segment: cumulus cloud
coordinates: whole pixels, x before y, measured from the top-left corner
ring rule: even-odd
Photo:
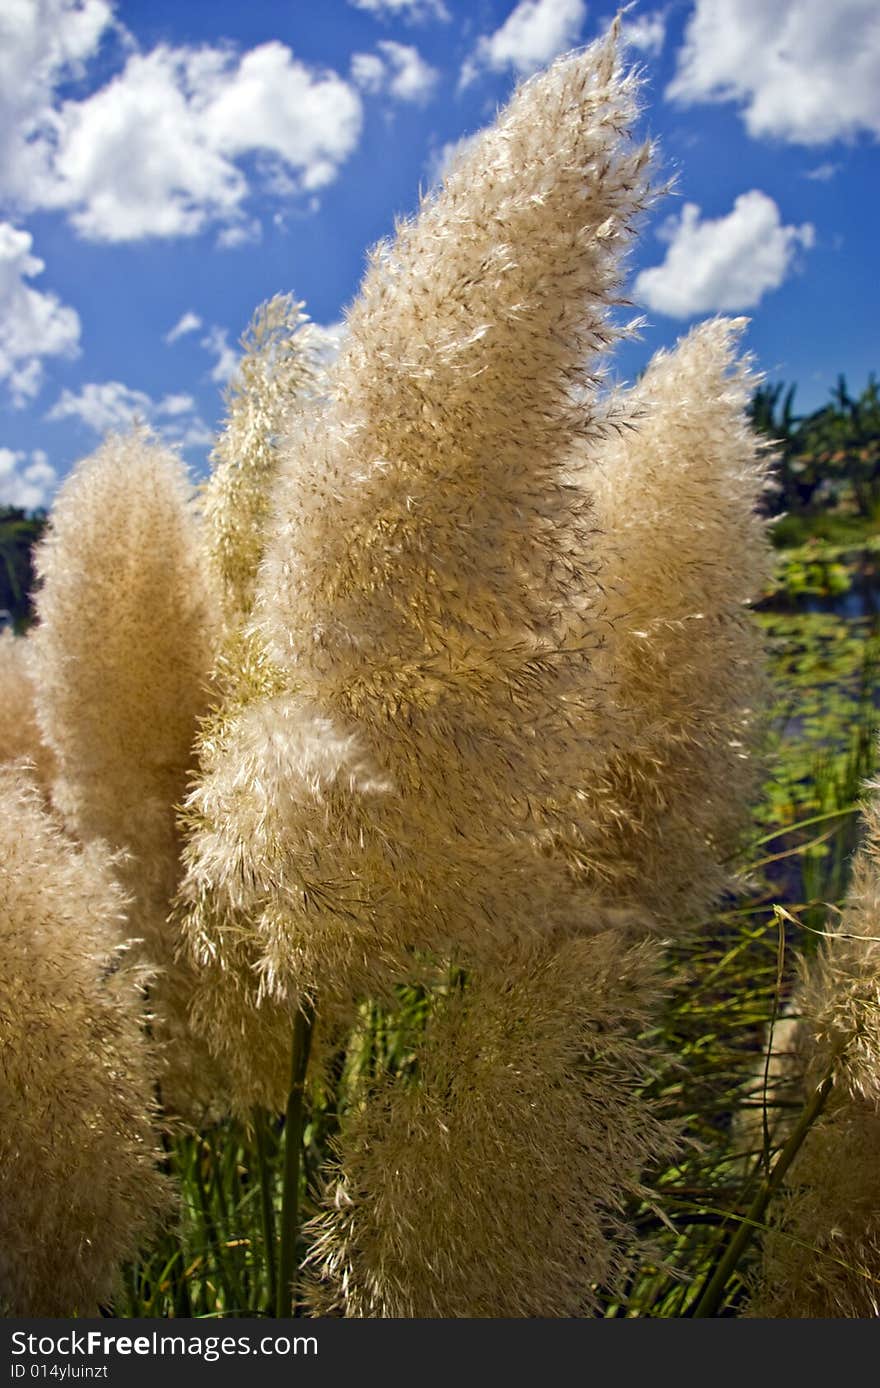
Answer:
[[[64,79],[79,77],[114,25],[112,5],[109,0],[13,0],[0,6],[0,187],[9,198],[26,197],[43,163],[46,140],[52,137],[52,102],[54,90]]]
[[[46,417],[51,420],[77,419],[99,436],[114,431],[125,431],[137,422],[148,423],[169,442],[186,447],[206,445],[212,441],[212,433],[198,415],[193,397],[185,394],[169,394],[156,401],[146,392],[132,388],[118,381],[85,383],[78,392],[65,389]]]
[[[351,79],[365,91],[374,94],[385,92],[399,101],[423,103],[430,98],[439,76],[438,72],[423,59],[415,47],[390,40],[383,40],[377,46],[379,53],[354,53],[351,62]]]
[[[188,417],[180,423],[160,423],[157,430],[167,441],[178,446],[184,450],[195,448],[203,449],[211,446],[216,442],[215,434],[199,415]]]
[[[696,0],[667,96],[683,104],[733,101],[739,103],[747,130],[754,138],[775,137],[801,145],[816,145],[868,131],[880,137],[880,6],[873,0],[776,0],[772,5],[763,0]]]
[[[661,10],[635,16],[623,22],[621,28],[622,41],[630,47],[651,57],[658,57],[663,49],[666,32],[666,16]]]
[[[147,393],[129,387],[117,381],[99,383],[87,383],[77,392],[65,389],[46,417],[53,421],[76,417],[96,433],[127,429],[136,421],[148,422],[155,414],[181,414],[181,401],[186,401],[184,408],[193,409],[191,397],[167,396],[157,405]]]
[[[357,94],[335,71],[316,72],[294,58],[289,48],[274,40],[248,52],[237,64],[231,63],[227,54],[211,50],[194,54],[188,77],[194,84],[194,105],[200,114],[206,140],[228,155],[241,155],[256,151],[275,153],[291,171],[298,172],[303,188],[314,188],[330,181],[353,149],[360,134],[361,108]]]
[[[213,325],[202,339],[200,345],[209,353],[215,357],[215,362],[210,372],[211,379],[220,385],[226,385],[236,371],[240,355],[237,349],[228,342],[228,330]]]
[[[587,11],[585,0],[520,0],[503,24],[491,34],[480,37],[474,52],[463,66],[459,85],[467,86],[481,69],[488,68],[495,71],[511,69],[521,76],[532,73],[578,42]]]
[[[294,58],[283,44],[269,41],[238,59],[220,49],[175,50],[161,46],[146,56],[133,55],[117,78],[84,101],[64,103],[58,117],[58,134],[42,196],[43,204],[67,207],[79,232],[92,239],[114,241],[198,233],[212,220],[238,223],[250,187],[236,159],[259,152],[277,158],[297,191],[308,191],[328,184],[357,143],[362,123],[359,94],[334,72],[315,73]]]
[[[223,250],[236,249],[244,246],[258,244],[262,238],[262,225],[257,217],[223,227],[219,231],[216,240],[217,248]]]
[[[202,318],[193,311],[186,311],[165,336],[164,340],[169,346],[182,337],[199,330],[202,326]]]
[[[320,363],[325,368],[331,366],[337,356],[347,331],[347,325],[343,319],[328,325],[313,323],[310,328],[310,340]]]
[[[663,264],[642,271],[636,279],[632,294],[636,301],[670,317],[685,318],[717,310],[739,310],[757,305],[765,293],[780,286],[792,268],[798,249],[812,246],[815,234],[812,225],[784,226],[776,203],[760,190],[752,190],[737,197],[730,213],[715,220],[701,220],[700,208],[691,202],[685,205],[680,216],[669,219],[658,234],[669,243]]]
[[[193,398],[185,393],[165,395],[157,408],[158,413],[174,416],[193,413],[195,406]]]
[[[0,380],[5,382],[15,405],[22,406],[36,395],[42,383],[42,358],[53,356],[74,356],[79,349],[80,321],[74,309],[61,303],[55,293],[38,291],[27,282],[45,269],[44,262],[32,254],[33,239],[29,232],[17,229],[7,222],[0,222]]]
[[[450,14],[442,0],[348,0],[354,8],[370,12],[380,19],[401,18],[409,22],[422,22],[433,19],[449,22]]]
[[[834,178],[842,166],[838,163],[825,162],[808,170],[804,173],[804,177],[812,181],[827,182]]]
[[[0,167],[0,194],[21,210],[50,209],[65,211],[83,236],[103,242],[194,235],[213,222],[235,229],[249,225],[242,209],[263,168],[285,172],[288,190],[304,194],[331,182],[358,142],[363,118],[358,90],[333,71],[307,66],[282,42],[269,41],[239,55],[229,46],[177,47],[161,44],[149,52],[130,51],[121,71],[84,99],[59,99],[59,84],[95,55],[113,16],[105,0],[21,0],[5,7],[0,32]]]
[[[58,482],[58,474],[48,461],[47,454],[38,448],[29,453],[0,446],[0,504],[31,510],[47,507]]]
[[[384,86],[387,76],[387,68],[381,57],[376,53],[357,52],[352,56],[350,69],[352,79],[362,90],[370,94],[378,94]]]

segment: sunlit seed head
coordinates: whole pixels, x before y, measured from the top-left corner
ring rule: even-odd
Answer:
[[[0,1303],[9,1314],[32,1316],[94,1315],[115,1291],[122,1263],[135,1255],[168,1205],[168,1190],[156,1167],[156,1135],[152,1127],[155,1069],[141,1028],[146,977],[120,942],[128,927],[125,897],[116,883],[112,860],[101,845],[74,847],[43,807],[36,789],[19,768],[0,768],[0,1228]]]

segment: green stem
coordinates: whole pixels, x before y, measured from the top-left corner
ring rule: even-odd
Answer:
[[[721,1303],[727,1282],[762,1223],[768,1205],[781,1186],[787,1172],[810,1129],[823,1110],[833,1085],[833,1073],[829,1073],[807,1101],[795,1127],[781,1151],[769,1175],[763,1180],[753,1201],[738,1230],[701,1295],[692,1314],[696,1318],[714,1317]]]
[[[285,1126],[280,1263],[277,1287],[276,1314],[280,1319],[293,1316],[296,1249],[299,1231],[299,1198],[304,1088],[314,1022],[314,1005],[307,1001],[298,1012],[294,1020],[291,1062],[291,1081],[287,1104]]]
[[[256,1109],[254,1115],[254,1119],[259,1171],[262,1228],[268,1283],[268,1302],[270,1310],[277,1306],[276,1239],[274,1209],[274,1183],[266,1136],[267,1115],[264,1110]]]
[[[221,1309],[228,1310],[232,1302],[231,1284],[227,1269],[222,1234],[214,1218],[209,1193],[202,1170],[203,1149],[210,1155],[210,1148],[205,1138],[197,1137],[195,1144],[194,1176],[202,1220],[202,1234],[204,1255],[207,1268],[212,1255],[219,1289],[222,1295],[222,1304],[218,1306],[215,1299],[214,1310]]]

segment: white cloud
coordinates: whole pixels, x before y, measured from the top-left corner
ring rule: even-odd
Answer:
[[[722,218],[702,221],[698,205],[686,203],[680,216],[669,219],[659,234],[669,243],[664,263],[641,272],[634,283],[633,298],[651,309],[678,319],[718,310],[738,310],[757,305],[765,293],[780,286],[792,268],[799,247],[809,248],[815,239],[812,225],[783,226],[777,204],[760,190],[752,190],[737,197],[732,211]]]
[[[21,99],[25,91],[38,92],[40,98],[64,72],[77,76],[82,70],[82,64],[96,52],[104,35],[113,22],[113,0],[6,0],[0,15],[0,71],[4,96],[16,95]]]
[[[369,12],[380,18],[402,18],[409,22],[421,22],[431,19],[449,21],[450,14],[442,0],[349,0],[350,4],[355,8]]]
[[[621,31],[623,42],[633,48],[651,57],[658,57],[663,49],[666,32],[666,16],[661,10],[638,15],[622,22]]]
[[[237,368],[240,354],[237,349],[229,344],[227,330],[213,325],[202,340],[200,345],[217,359],[210,373],[210,379],[223,386],[231,379]]]
[[[310,176],[317,165],[331,170],[321,181],[328,181],[354,148],[360,133],[362,112],[358,95],[336,72],[314,72],[293,57],[291,51],[279,42],[268,42],[246,53],[237,66],[230,66],[227,55],[198,55],[203,75],[190,78],[198,83],[194,98],[208,142],[232,156],[261,150],[274,153],[293,171],[299,171],[305,187],[315,186]]]
[[[472,56],[465,62],[461,75],[461,85],[466,87],[483,67],[501,71],[511,67],[518,75],[526,75],[543,66],[578,41],[587,12],[586,0],[520,0],[503,24],[490,35],[481,37]]]
[[[191,448],[207,448],[215,443],[215,434],[205,423],[200,416],[196,415],[183,421],[179,425],[175,423],[161,424],[158,430],[167,441],[178,445],[185,450]]]
[[[812,181],[827,182],[834,178],[842,166],[838,163],[825,162],[809,170],[804,173],[804,177]]]
[[[38,395],[43,383],[44,375],[42,363],[39,358],[31,357],[12,367],[7,378],[7,383],[12,403],[15,408],[23,408]]]
[[[331,182],[359,139],[363,112],[358,91],[335,72],[307,67],[282,42],[270,41],[237,56],[229,47],[174,48],[162,44],[148,53],[132,52],[118,75],[84,99],[58,101],[54,86],[69,68],[55,58],[52,38],[34,33],[29,50],[22,39],[16,53],[20,62],[30,57],[44,77],[30,89],[27,101],[0,107],[0,147],[8,151],[0,169],[0,191],[24,210],[46,208],[66,211],[81,234],[94,240],[115,241],[196,234],[212,221],[235,227],[244,222],[243,205],[252,188],[240,161],[256,155],[258,185],[261,158],[284,170],[294,191],[307,191]],[[69,17],[75,11],[71,0],[14,0],[14,5],[34,4]],[[97,0],[84,0],[96,9],[90,49],[83,39],[78,50],[87,58],[99,40],[98,18],[109,10]]]
[[[164,397],[157,408],[158,413],[173,416],[193,413],[195,409],[195,402],[191,396],[182,393],[180,394],[170,394]]]
[[[438,80],[439,73],[425,61],[414,47],[388,40],[378,44],[393,71],[389,85],[389,93],[401,101],[422,102],[429,98]]]
[[[58,482],[57,472],[49,463],[45,451],[38,449],[28,454],[23,451],[0,447],[0,504],[31,510],[41,507],[47,507]]]
[[[390,40],[383,40],[376,45],[382,54],[354,53],[351,63],[352,80],[365,91],[375,95],[383,91],[400,101],[422,103],[429,100],[440,74],[424,60],[415,47]]]
[[[734,101],[740,103],[746,128],[752,137],[774,137],[804,145],[815,145],[869,131],[880,137],[880,7],[875,0],[776,0],[771,5],[764,0],[697,0],[678,57],[677,73],[667,89],[667,96],[682,103]]]
[[[199,330],[202,326],[202,318],[193,311],[186,311],[172,328],[165,336],[164,340],[169,346],[183,336]]]
[[[55,294],[34,289],[27,281],[44,271],[44,262],[32,254],[33,239],[28,232],[17,229],[7,222],[0,222],[0,381],[6,381],[15,405],[22,405],[36,395],[42,382],[41,359],[48,356],[74,356],[79,348],[80,322],[75,310],[62,304]]]
[[[382,59],[376,53],[368,53],[356,52],[352,56],[350,69],[352,80],[364,91],[370,94],[377,94],[382,90],[387,76],[386,66]]]
[[[111,0],[5,0],[0,7],[0,186],[9,197],[26,199],[36,173],[40,170],[45,151],[45,139],[51,137],[51,103],[54,90],[65,77],[80,77],[88,60],[96,54],[104,37],[114,27]]]
[[[136,420],[145,420],[152,403],[149,397],[142,392],[132,390],[119,382],[87,383],[78,394],[66,388],[59,399],[46,416],[51,420],[77,418],[98,434],[113,429],[126,429]]]
[[[148,422],[166,441],[187,447],[211,443],[212,434],[198,415],[193,397],[185,394],[169,394],[156,401],[146,392],[129,387],[117,381],[87,383],[76,393],[66,388],[47,415],[49,420],[77,419],[98,435],[127,430],[137,421]]]
[[[218,249],[235,249],[248,245],[258,244],[262,238],[262,225],[258,218],[253,218],[224,227],[217,233],[216,244]]]
[[[325,368],[331,366],[337,355],[348,330],[344,319],[328,325],[323,325],[315,323],[310,324],[309,335],[309,340],[316,352],[319,361]]]
[[[206,136],[200,116],[187,92],[186,57],[160,47],[147,56],[133,55],[120,75],[84,101],[64,103],[56,118],[57,145],[47,151],[46,167],[33,201],[69,211],[76,229],[91,240],[124,241],[147,236],[195,235],[209,219],[234,216],[247,191],[246,179],[232,161]]]

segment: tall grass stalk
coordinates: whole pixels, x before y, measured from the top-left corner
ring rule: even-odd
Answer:
[[[294,1018],[291,1060],[291,1077],[285,1122],[283,1192],[282,1198],[280,1258],[277,1285],[276,1313],[279,1318],[290,1317],[295,1311],[295,1294],[296,1253],[300,1228],[300,1174],[303,1132],[303,1106],[306,1074],[308,1067],[315,1016],[314,1004],[305,999]]]
[[[693,1312],[694,1318],[706,1318],[715,1316],[723,1300],[730,1281],[755,1235],[763,1226],[764,1217],[771,1201],[781,1188],[786,1174],[810,1130],[823,1111],[834,1084],[833,1072],[829,1071],[805,1104],[796,1125],[778,1156],[768,1176],[762,1181],[749,1209],[701,1295]]]
[[[276,1308],[278,1297],[275,1215],[274,1206],[274,1181],[268,1137],[269,1117],[263,1109],[257,1109],[254,1114],[253,1126],[257,1148],[260,1186],[260,1203],[264,1253],[268,1286],[268,1309],[270,1313]]]

